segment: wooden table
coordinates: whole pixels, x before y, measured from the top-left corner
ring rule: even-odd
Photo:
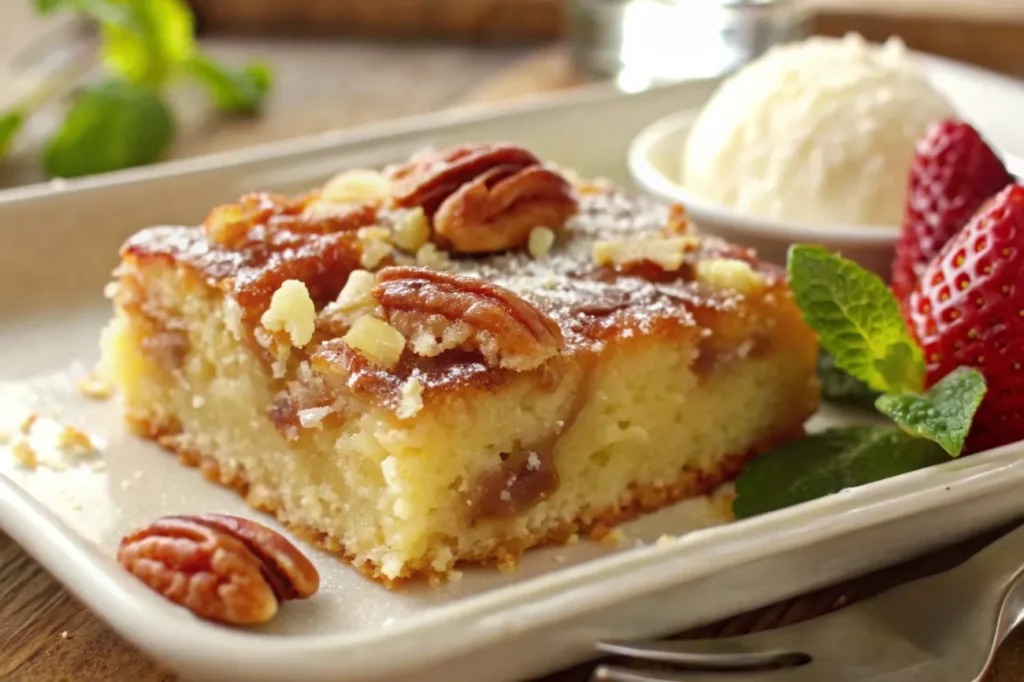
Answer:
[[[481,50],[453,47],[378,47],[373,45],[303,44],[256,45],[240,43],[215,45],[217,51],[233,59],[257,54],[275,63],[279,85],[263,119],[212,123],[186,100],[182,107],[185,133],[174,154],[186,156],[463,104],[479,105],[533,93],[560,89],[576,81],[561,50],[529,51],[522,49]],[[0,679],[28,682],[127,680],[142,682],[173,680],[174,676],[148,660],[84,608],[5,535],[0,532]],[[988,536],[908,564],[700,629],[700,636],[737,634],[805,619],[854,601],[908,579],[951,566],[984,545]],[[28,2],[5,5],[8,13],[0,24],[0,64],[21,38],[42,27],[20,8]],[[1024,635],[1023,631],[1004,646],[991,678],[992,682],[1024,681]],[[26,150],[4,168],[8,181],[34,178],[33,156]],[[551,676],[547,682],[585,681],[589,665]],[[321,75],[318,79],[308,77],[312,69]],[[0,65],[0,94],[4,73]]]

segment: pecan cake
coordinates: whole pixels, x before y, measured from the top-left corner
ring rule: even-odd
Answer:
[[[152,227],[127,240],[111,291],[117,314],[104,335],[104,366],[121,390],[129,423],[211,477],[246,494],[246,499],[388,585],[417,575],[444,576],[461,560],[509,566],[526,548],[596,530],[708,490],[738,473],[747,458],[798,434],[817,406],[816,339],[804,324],[779,268],[758,261],[752,252],[697,233],[682,208],[649,203],[547,166],[523,148],[501,145],[469,145],[422,153],[393,168],[347,171],[302,198],[255,193],[213,210],[201,227]]]

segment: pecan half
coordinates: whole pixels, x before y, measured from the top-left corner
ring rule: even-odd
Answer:
[[[299,550],[280,534],[254,521],[228,515],[208,514],[196,516],[176,516],[164,517],[124,538],[118,552],[118,560],[128,570],[151,588],[203,618],[238,625],[258,624],[269,621],[277,612],[279,603],[288,600],[309,598],[319,588],[319,576],[314,566]]]
[[[390,267],[380,270],[372,295],[380,303],[389,322],[407,338],[414,353],[428,358],[454,348],[479,351],[489,365],[517,371],[530,371],[562,351],[564,340],[560,329],[554,321],[527,301],[508,290],[480,279],[415,267]]]
[[[420,206],[433,221],[435,241],[449,250],[467,253],[483,253],[501,251],[525,245],[532,229],[543,226],[557,231],[578,208],[570,185],[560,174],[542,166],[536,156],[521,148],[508,145],[467,145],[444,151],[423,153],[389,172],[394,187],[393,200],[396,205],[404,207]]]

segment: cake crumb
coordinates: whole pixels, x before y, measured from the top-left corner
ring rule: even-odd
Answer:
[[[191,404],[194,409],[199,409],[204,406],[206,401],[202,395],[197,394],[192,397]]]
[[[422,207],[415,207],[402,215],[395,228],[392,237],[395,245],[407,252],[414,253],[427,242],[430,236],[430,228],[428,220]]]
[[[441,547],[436,553],[431,563],[431,568],[438,573],[444,573],[453,560],[453,554],[449,547]]]
[[[390,180],[381,172],[370,169],[352,169],[338,174],[324,184],[317,199],[317,203],[338,204],[374,201],[387,197],[391,190]]]
[[[304,428],[320,428],[323,420],[332,412],[331,406],[316,407],[303,409],[298,411],[297,415],[300,425]]]
[[[732,290],[742,294],[750,294],[764,289],[768,283],[762,275],[753,270],[750,264],[743,260],[724,258],[714,258],[697,262],[695,273],[698,281],[723,289]]]
[[[734,484],[727,483],[718,487],[716,490],[712,491],[708,497],[712,512],[720,519],[724,522],[730,522],[736,520],[733,510],[733,505],[736,497]]]
[[[624,532],[619,528],[612,528],[599,539],[603,547],[610,548],[614,548],[621,544],[626,538]]]
[[[141,470],[137,470],[133,472],[133,478],[137,480],[141,480],[142,479],[144,475],[142,471]]]
[[[612,528],[613,527],[603,522],[599,522],[591,528],[588,534],[589,539],[598,541],[603,540],[603,538],[611,532]]]
[[[835,601],[832,606],[834,608],[840,608],[846,605],[847,601],[846,595],[840,595]]]
[[[420,247],[416,252],[416,259],[417,265],[433,269],[440,270],[446,269],[449,265],[449,260],[446,253],[438,248],[433,242],[427,242]]]
[[[66,640],[70,638],[69,631],[65,630],[60,633],[61,638]]]
[[[82,455],[94,453],[98,450],[94,442],[87,433],[71,425],[65,425],[57,435],[56,446],[66,455]]]
[[[391,233],[387,228],[377,226],[360,228],[357,232],[357,237],[361,246],[360,264],[364,269],[369,270],[375,269],[392,251],[392,246],[390,241]]]
[[[518,564],[516,556],[509,553],[505,553],[498,558],[497,565],[498,570],[502,573],[510,573],[515,572]]]
[[[120,485],[121,489],[125,491],[129,490],[132,486],[132,482],[128,479],[124,479],[120,481]]]
[[[403,384],[401,390],[401,399],[396,414],[401,419],[408,419],[416,415],[423,408],[423,401],[422,397],[424,386],[417,376],[410,376]]]
[[[558,554],[554,556],[554,561],[559,564],[561,564],[566,563],[567,559],[566,555],[562,554]]]
[[[649,262],[660,266],[662,270],[669,272],[678,270],[684,262],[687,253],[698,248],[700,243],[697,237],[687,236],[657,237],[646,236],[597,241],[592,248],[592,258],[597,266],[621,266],[638,263]]]
[[[386,322],[370,316],[365,316],[357,319],[342,339],[345,343],[371,361],[387,369],[393,368],[398,362],[405,346],[405,337],[396,329]]]
[[[285,280],[272,295],[269,307],[263,314],[260,321],[265,329],[272,332],[283,332],[287,333],[294,347],[301,348],[311,340],[315,326],[316,311],[315,306],[304,283],[298,280]]]
[[[528,239],[528,251],[534,260],[541,260],[547,257],[550,252],[555,241],[555,235],[554,231],[547,227],[537,227],[530,231]]]
[[[404,564],[402,560],[394,556],[389,556],[384,559],[380,566],[380,573],[386,577],[392,579],[398,578],[401,574]]]
[[[94,472],[102,472],[107,471],[108,467],[107,462],[103,460],[98,460],[92,463],[91,467]]]
[[[18,464],[23,468],[30,470],[35,470],[39,464],[36,452],[26,437],[16,437],[11,444],[11,452]]]
[[[571,546],[579,543],[579,537],[578,533],[573,533],[567,537],[565,544]]]
[[[659,537],[656,542],[656,546],[662,547],[674,544],[678,539],[677,537],[665,534]]]
[[[111,383],[97,372],[95,372],[89,376],[79,379],[76,385],[79,394],[88,399],[97,401],[109,399],[113,392],[113,387]]]
[[[534,472],[540,469],[542,464],[541,460],[537,452],[532,451],[527,454],[526,467],[528,471]]]
[[[355,270],[349,274],[344,286],[336,299],[333,307],[338,310],[345,311],[368,306],[373,304],[371,293],[376,284],[376,279],[374,274],[366,270]]]

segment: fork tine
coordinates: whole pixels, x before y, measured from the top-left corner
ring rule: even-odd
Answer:
[[[594,669],[589,682],[773,682],[789,682],[792,678],[792,669],[781,669],[768,671],[762,670],[699,672],[676,672],[665,670],[645,670],[605,664],[601,664]]]
[[[737,670],[775,666],[795,666],[807,663],[812,659],[808,654],[787,649],[755,650],[747,647],[741,642],[724,640],[673,641],[639,641],[619,642],[613,641],[597,642],[595,646],[600,652],[634,659],[673,664],[685,668],[708,670]]]

